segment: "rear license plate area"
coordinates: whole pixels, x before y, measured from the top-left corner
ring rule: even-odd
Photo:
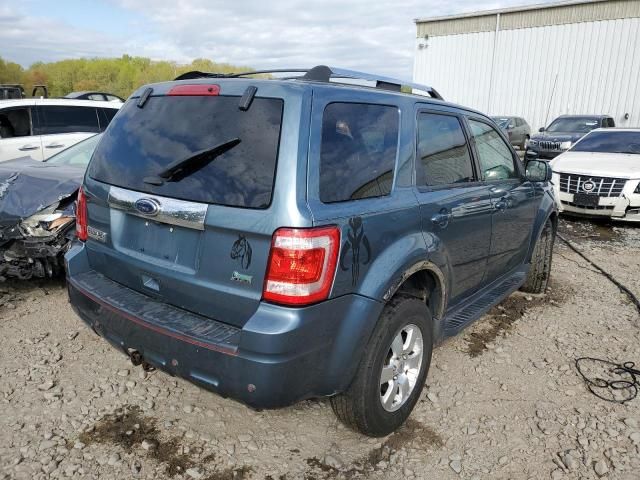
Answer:
[[[585,207],[594,207],[599,205],[599,196],[597,195],[581,193],[575,193],[574,196],[573,202],[576,206]]]
[[[200,249],[201,231],[152,221],[145,219],[116,210],[112,210],[112,225],[117,216],[116,223],[122,227],[114,230],[113,239],[114,247],[121,251],[133,253],[138,257],[149,261],[153,260],[194,269]]]

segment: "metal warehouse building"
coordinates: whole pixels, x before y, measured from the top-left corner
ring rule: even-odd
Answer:
[[[582,0],[489,11],[444,17],[416,19],[417,35],[414,68],[414,81],[434,86],[448,100],[494,115],[514,115],[524,117],[534,129],[545,126],[559,114],[608,114],[613,116],[618,126],[640,126],[640,0]]]

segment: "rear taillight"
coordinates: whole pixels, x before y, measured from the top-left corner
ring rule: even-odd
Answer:
[[[78,239],[82,241],[86,241],[88,237],[87,222],[87,211],[86,196],[82,187],[80,187],[77,197],[76,212],[76,235]]]
[[[336,226],[304,229],[281,228],[276,231],[273,236],[266,277],[264,282],[263,299],[275,303],[298,306],[309,304],[324,300],[329,296],[335,272],[340,243],[340,230]]]

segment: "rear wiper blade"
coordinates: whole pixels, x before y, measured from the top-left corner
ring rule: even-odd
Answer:
[[[242,141],[238,138],[234,138],[210,148],[202,150],[185,159],[173,162],[162,171],[155,175],[144,178],[142,182],[153,185],[162,185],[166,182],[176,182],[198,171],[207,165],[217,157],[238,145]]]

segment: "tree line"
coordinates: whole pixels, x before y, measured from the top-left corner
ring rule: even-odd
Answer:
[[[137,88],[144,84],[171,80],[182,73],[193,70],[208,72],[227,73],[247,71],[252,69],[224,63],[217,63],[207,59],[197,59],[188,64],[180,64],[170,61],[154,61],[148,58],[125,55],[119,58],[98,58],[65,60],[47,63],[38,62],[25,69],[17,63],[6,61],[0,57],[0,84],[21,84],[29,96],[34,85],[47,85],[50,97],[60,97],[74,91],[96,90],[108,92],[126,98]]]

